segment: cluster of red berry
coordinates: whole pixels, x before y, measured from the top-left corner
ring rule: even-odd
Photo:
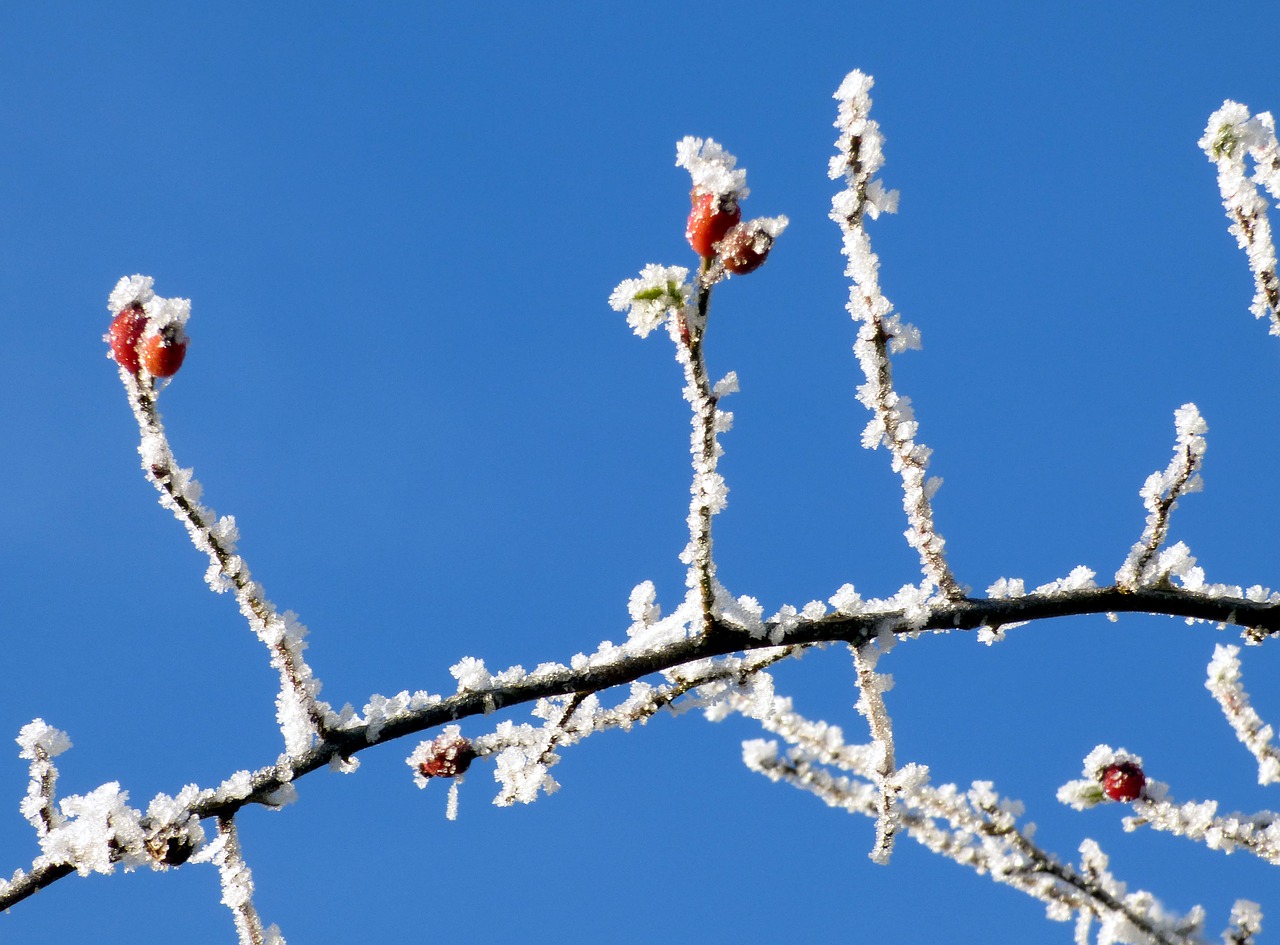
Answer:
[[[178,371],[184,360],[188,343],[185,333],[169,325],[159,331],[144,338],[148,318],[141,304],[133,302],[115,315],[106,337],[114,360],[129,372],[137,374],[142,367],[154,377],[170,377]]]
[[[686,238],[699,256],[708,259],[718,255],[726,271],[735,274],[746,274],[754,271],[763,264],[772,247],[774,237],[761,221],[755,220],[742,223],[740,207],[734,194],[715,194],[695,187],[691,194],[692,208],[687,221]]]

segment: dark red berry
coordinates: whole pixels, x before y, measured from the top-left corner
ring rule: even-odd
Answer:
[[[1140,795],[1146,783],[1146,778],[1141,768],[1133,762],[1123,762],[1105,767],[1102,776],[1103,792],[1114,801],[1132,801]]]
[[[476,756],[476,752],[469,740],[460,736],[447,736],[443,735],[436,738],[431,745],[427,758],[419,766],[419,771],[425,778],[438,777],[451,778],[465,773]]]
[[[731,228],[722,239],[718,247],[723,265],[728,272],[739,275],[753,272],[764,263],[773,245],[774,237],[766,228],[754,221],[744,224],[740,223]]]
[[[180,369],[185,358],[188,343],[186,338],[176,339],[166,332],[162,332],[146,339],[141,345],[140,358],[142,365],[153,377],[170,377]]]
[[[134,303],[119,312],[114,318],[104,339],[108,341],[113,359],[120,365],[132,373],[137,373],[140,367],[138,348],[138,343],[147,324],[147,317],[140,305]]]
[[[741,220],[741,211],[733,195],[721,195],[694,191],[693,196],[693,207],[687,220],[686,237],[693,249],[702,257],[711,257],[715,255],[714,245],[721,240],[730,229]]]

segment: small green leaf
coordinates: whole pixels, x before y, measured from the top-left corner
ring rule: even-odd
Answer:
[[[1240,141],[1240,137],[1236,134],[1234,125],[1225,125],[1220,128],[1217,136],[1213,144],[1212,152],[1214,157],[1232,156],[1236,146]]]
[[[635,294],[633,298],[634,301],[652,301],[657,300],[663,297],[664,293],[661,288],[655,287],[643,290]]]
[[[1102,786],[1099,784],[1090,787],[1081,792],[1081,800],[1088,804],[1093,805],[1101,803],[1105,798]]]

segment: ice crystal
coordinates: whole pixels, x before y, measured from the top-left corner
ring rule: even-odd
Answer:
[[[749,190],[746,186],[746,170],[736,168],[736,158],[714,140],[686,136],[677,145],[676,165],[689,171],[694,188],[702,192],[723,195],[733,195],[740,200],[749,196]]]
[[[646,337],[655,329],[662,325],[669,315],[683,311],[693,292],[687,282],[689,270],[683,267],[666,267],[650,264],[643,269],[639,278],[624,280],[610,293],[609,304],[614,310],[627,313],[627,321],[637,336]]]
[[[153,287],[154,283],[154,278],[139,274],[121,278],[109,295],[107,308],[114,314],[135,303],[146,306],[154,297]]]

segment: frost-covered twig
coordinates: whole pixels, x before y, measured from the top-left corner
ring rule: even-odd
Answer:
[[[1224,934],[1225,945],[1251,945],[1255,941],[1255,937],[1261,930],[1262,914],[1258,903],[1247,900],[1237,900],[1231,911],[1231,925]]]
[[[38,837],[43,837],[65,822],[54,805],[58,771],[51,759],[71,748],[71,742],[66,733],[49,725],[42,719],[36,719],[21,729],[17,741],[21,748],[20,757],[30,761],[30,778],[26,796],[21,805],[22,814],[35,829]]]
[[[211,860],[218,868],[222,891],[222,901],[232,912],[240,945],[285,945],[284,939],[275,925],[264,929],[252,899],[254,888],[251,872],[242,855],[233,816],[222,816],[217,819],[218,837],[205,851],[207,855],[201,858]]]
[[[1230,231],[1247,255],[1255,281],[1255,295],[1250,308],[1256,318],[1271,317],[1270,335],[1280,335],[1280,278],[1277,274],[1277,258],[1268,216],[1267,200],[1257,191],[1259,183],[1280,203],[1280,155],[1273,116],[1268,111],[1251,117],[1247,106],[1228,100],[1210,117],[1204,134],[1198,143],[1217,168],[1218,184],[1228,218],[1231,222]],[[1254,159],[1254,172],[1251,180],[1246,174],[1245,155]]]
[[[712,517],[725,507],[728,488],[716,469],[722,452],[716,433],[730,429],[733,416],[717,409],[720,393],[736,389],[736,379],[713,389],[707,371],[703,344],[712,287],[701,279],[697,287],[693,306],[678,313],[669,323],[669,329],[685,378],[684,397],[691,407],[691,449],[693,473],[688,521],[690,541],[681,558],[689,566],[686,582],[691,590],[696,589],[701,605],[704,632],[709,626],[714,612],[716,570],[713,554]]]
[[[685,583],[700,605],[702,633],[713,626],[719,588],[713,551],[712,517],[725,507],[728,489],[717,468],[722,451],[717,436],[731,428],[733,415],[718,408],[720,398],[737,390],[737,376],[731,372],[713,386],[707,370],[704,345],[713,285],[733,274],[745,275],[761,265],[789,221],[783,216],[741,222],[740,202],[748,196],[745,170],[737,167],[737,159],[714,140],[687,136],[678,143],[676,164],[691,173],[693,205],[685,235],[702,260],[694,285],[687,284],[688,269],[647,265],[638,279],[626,280],[611,293],[610,304],[615,310],[627,312],[628,322],[642,338],[665,321],[685,378],[683,394],[692,411],[691,451],[693,472],[688,527],[690,539],[680,558],[688,567]]]
[[[1218,802],[1213,800],[1177,804],[1161,791],[1154,796],[1141,798],[1133,802],[1134,815],[1123,820],[1125,830],[1132,831],[1144,826],[1183,837],[1229,854],[1238,850],[1248,852],[1272,864],[1280,865],[1280,814],[1266,810],[1251,814],[1235,812],[1218,815]]]
[[[268,647],[272,665],[280,675],[281,689],[277,697],[277,716],[290,754],[302,753],[316,737],[323,737],[328,723],[329,707],[316,699],[321,686],[303,657],[306,629],[292,612],[278,613],[235,550],[238,532],[232,516],[218,518],[215,512],[200,503],[202,488],[193,477],[193,470],[180,468],[172,454],[156,403],[158,393],[154,380],[144,372],[136,374],[123,366],[118,369],[141,434],[139,449],[143,469],[159,492],[161,504],[172,511],[187,530],[193,544],[210,558],[205,580],[215,592],[233,591],[241,611],[256,635]],[[137,303],[151,319],[173,318],[184,324],[191,303],[183,299],[166,299],[154,296],[151,277],[122,277],[111,294],[108,307],[117,313]]]
[[[688,521],[690,541],[680,558],[688,565],[686,584],[699,599],[704,629],[710,625],[715,603],[715,569],[712,547],[711,517],[724,507],[727,489],[716,468],[721,451],[716,433],[728,429],[733,417],[717,409],[719,396],[736,388],[736,378],[729,377],[713,388],[707,374],[702,345],[710,302],[711,282],[699,277],[696,288],[688,283],[689,271],[685,268],[648,265],[637,279],[624,280],[611,294],[610,303],[615,310],[627,312],[628,322],[642,338],[664,323],[675,345],[676,355],[685,376],[684,396],[692,411],[691,449],[693,473]]]
[[[715,606],[716,587],[711,518],[725,507],[728,489],[716,466],[723,452],[716,436],[731,429],[732,414],[718,410],[719,397],[737,389],[736,375],[731,374],[713,387],[706,366],[704,344],[713,284],[725,275],[719,256],[703,256],[692,304],[675,313],[667,326],[686,380],[683,394],[692,411],[691,447],[693,474],[688,522],[690,541],[681,558],[688,565],[687,586],[697,592],[701,605],[704,632],[710,628]],[[677,144],[677,165],[690,171],[694,196],[706,200],[707,224],[714,232],[699,235],[710,239],[722,230],[711,218],[721,221],[726,229],[740,217],[739,202],[748,196],[745,170],[737,167],[737,159],[714,140],[687,137]],[[702,252],[715,252],[704,246]]]
[[[596,733],[617,729],[630,730],[634,725],[644,724],[660,711],[682,712],[700,706],[713,716],[728,694],[750,693],[752,704],[766,705],[772,700],[772,681],[762,670],[797,653],[796,648],[772,648],[758,653],[701,660],[666,672],[668,682],[656,685],[637,681],[632,683],[626,699],[611,707],[603,706],[597,693],[581,692],[539,700],[532,714],[548,721],[542,726],[504,721],[492,733],[476,738],[473,746],[479,755],[498,754],[494,775],[502,788],[493,802],[500,806],[533,802],[541,793],[551,794],[560,787],[548,772],[560,759],[554,749],[571,746]],[[421,744],[409,762],[424,750]]]
[[[1208,428],[1195,405],[1189,402],[1175,411],[1175,427],[1177,435],[1173,458],[1165,471],[1152,473],[1139,491],[1148,512],[1144,532],[1115,576],[1118,586],[1127,589],[1166,583],[1171,574],[1179,574],[1195,563],[1182,543],[1160,552],[1167,536],[1170,516],[1182,496],[1200,491],[1203,483],[1198,473],[1206,448],[1205,434]]]
[[[867,381],[858,388],[858,398],[874,415],[862,435],[862,443],[869,450],[884,444],[892,453],[892,466],[902,479],[905,509],[909,525],[904,535],[919,555],[925,576],[950,599],[962,598],[965,592],[952,573],[944,553],[944,540],[935,529],[931,500],[942,480],[927,477],[931,450],[917,439],[918,425],[909,399],[894,390],[889,354],[920,347],[919,330],[902,322],[879,287],[878,276],[879,261],[870,244],[864,217],[877,218],[881,212],[896,212],[899,195],[872,178],[883,164],[883,137],[876,122],[869,118],[872,78],[856,70],[848,75],[834,96],[840,103],[836,126],[842,132],[836,143],[840,153],[831,160],[830,173],[832,180],[843,176],[849,187],[833,198],[831,216],[843,233],[843,253],[847,258],[846,274],[852,281],[848,310],[860,327],[854,350]]]
[[[0,882],[0,903],[15,902],[70,872],[111,874],[119,864],[127,871],[146,865],[158,871],[182,864],[203,841],[203,832],[189,808],[200,793],[190,786],[174,798],[159,794],[151,803],[145,816],[127,805],[128,795],[116,781],[101,785],[86,795],[70,795],[54,806],[57,771],[50,760],[72,747],[68,735],[38,719],[23,727],[17,740],[22,748],[20,756],[30,760],[31,779],[20,809],[35,829],[42,851],[29,872],[18,872],[10,883]]]
[[[1258,783],[1264,785],[1280,781],[1280,753],[1273,742],[1274,731],[1271,725],[1266,724],[1250,704],[1250,700],[1241,680],[1239,648],[1235,646],[1216,644],[1213,657],[1208,665],[1206,687],[1217,701],[1240,741],[1258,760]]]
[[[875,843],[869,857],[876,863],[887,864],[891,855],[899,820],[896,799],[900,789],[895,783],[896,765],[892,724],[882,695],[893,686],[892,676],[875,672],[879,658],[896,642],[892,634],[884,634],[875,641],[854,649],[854,663],[860,694],[856,705],[857,711],[867,719],[872,739],[874,781],[878,793]]]
[[[911,777],[899,795],[897,816],[901,831],[932,851],[1046,903],[1048,917],[1062,922],[1077,917],[1077,942],[1086,942],[1092,922],[1099,922],[1098,941],[1198,945],[1205,941],[1200,932],[1204,913],[1197,907],[1184,917],[1168,913],[1154,897],[1142,891],[1131,893],[1109,873],[1106,857],[1091,840],[1081,845],[1081,865],[1064,864],[1033,841],[1033,827],[1019,827],[1022,804],[999,797],[989,782],[976,782],[964,793],[954,785],[929,786],[926,768],[913,764],[902,771]],[[775,711],[761,720],[766,729],[783,737],[793,747],[782,754],[776,742],[759,740],[744,743],[744,762],[753,770],[811,793],[833,807],[877,819],[881,816],[879,794],[875,787],[877,753],[872,745],[846,745],[839,727],[808,720],[791,710],[790,700],[778,699]],[[847,773],[833,774],[830,767]]]
[[[1124,830],[1133,831],[1144,826],[1183,837],[1229,854],[1242,849],[1270,863],[1280,864],[1280,815],[1268,810],[1248,815],[1237,812],[1218,816],[1218,801],[1177,803],[1170,798],[1168,785],[1148,778],[1143,771],[1140,758],[1122,749],[1114,750],[1106,745],[1099,745],[1084,759],[1084,779],[1068,782],[1059,789],[1057,799],[1079,811],[1116,800],[1131,805],[1133,814],[1123,820]]]

